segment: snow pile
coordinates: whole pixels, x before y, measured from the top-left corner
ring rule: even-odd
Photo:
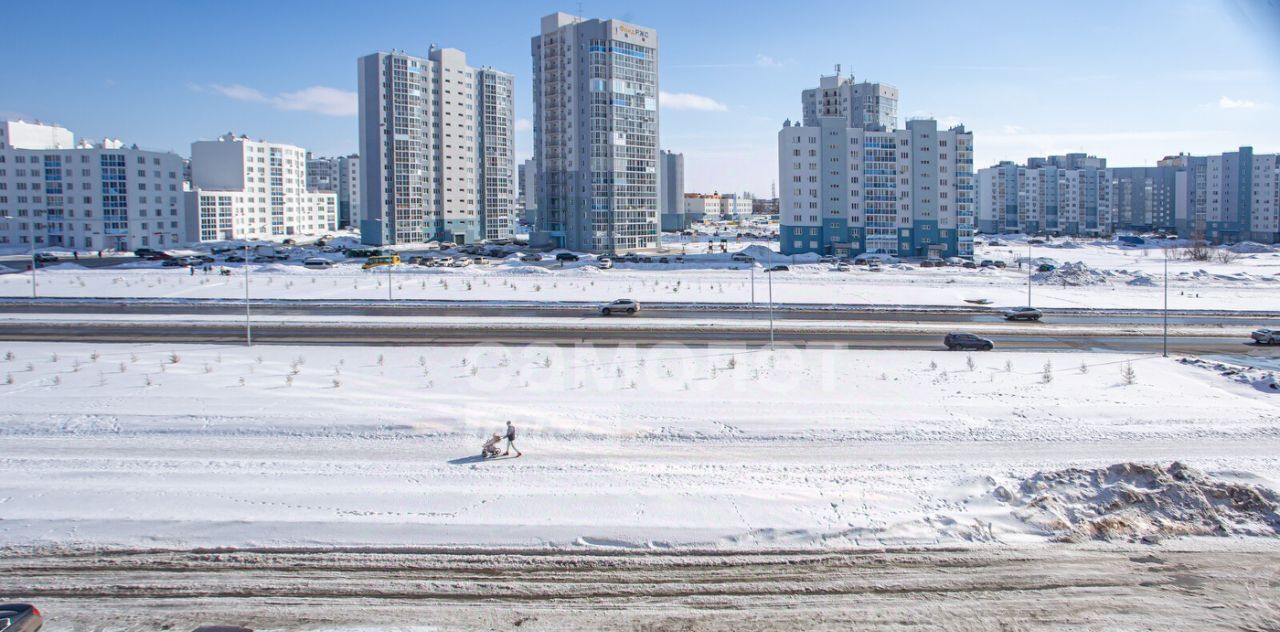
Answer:
[[[1269,253],[1278,252],[1275,247],[1256,242],[1249,241],[1245,241],[1233,245],[1226,248],[1231,252],[1239,254],[1252,254]]]
[[[1153,287],[1157,285],[1155,278],[1147,274],[1139,272],[1134,274],[1133,278],[1128,281],[1126,285],[1134,286],[1149,287]]]
[[[1106,273],[1091,268],[1083,262],[1069,262],[1051,271],[1038,273],[1033,277],[1038,283],[1068,286],[1087,286],[1108,284],[1109,280]]]
[[[1181,364],[1198,367],[1216,372],[1220,375],[1242,384],[1249,385],[1262,392],[1280,394],[1280,382],[1274,373],[1258,369],[1197,358],[1185,357],[1178,360]]]
[[[1154,464],[1122,463],[1099,469],[1072,468],[1050,472],[1039,472],[1027,479],[1015,491],[998,486],[993,493],[997,499],[1014,506],[1014,515],[1027,524],[1044,532],[1056,541],[1082,542],[1092,540],[1158,542],[1162,537],[1189,535],[1211,536],[1280,536],[1279,498],[1271,489],[1216,479],[1179,462],[1174,462],[1166,468]]]

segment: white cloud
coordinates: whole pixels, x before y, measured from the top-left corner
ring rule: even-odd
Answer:
[[[938,119],[938,125],[939,129],[948,129],[962,124],[962,120],[956,116],[945,116]]]
[[[760,67],[769,68],[779,68],[784,66],[784,64],[770,56],[762,54],[757,54],[755,58],[755,64]]]
[[[1017,125],[1011,125],[1005,124],[1002,128],[1003,133],[1007,135],[1012,135],[1019,134],[1025,132],[1025,128]]]
[[[659,99],[661,108],[675,110],[720,111],[727,111],[727,106],[711,98],[699,95],[687,93],[676,93],[660,92]]]
[[[1269,104],[1254,101],[1245,99],[1233,99],[1226,96],[1222,96],[1217,103],[1217,107],[1224,110],[1260,110],[1269,109]]]
[[[312,86],[297,91],[281,93],[277,95],[267,95],[256,89],[238,84],[223,85],[210,83],[207,87],[189,83],[188,87],[197,91],[210,91],[235,100],[266,104],[283,111],[307,111],[332,116],[355,116],[358,112],[357,96],[355,92],[341,90],[325,86]]]
[[[516,132],[528,131],[532,129],[532,123],[529,119],[525,118],[519,118],[515,121],[514,128]]]

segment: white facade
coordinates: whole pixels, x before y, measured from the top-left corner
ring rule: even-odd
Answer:
[[[74,143],[74,136],[71,131],[60,126],[26,122],[21,120],[6,120],[0,126],[0,150],[7,149],[64,149],[71,148]]]
[[[878,131],[848,127],[845,117],[820,117],[818,126],[792,125],[789,120],[778,134],[780,198],[780,244],[783,254],[810,252],[839,255],[878,252],[910,256],[971,256],[976,208],[974,175],[972,165],[973,135],[962,126],[940,131],[934,119],[909,120],[905,130]]]
[[[61,248],[84,251],[107,250],[129,250],[141,247],[169,247],[181,244],[186,233],[182,178],[183,160],[178,154],[127,147],[117,140],[72,143],[71,133],[64,128],[11,121],[2,127],[6,141],[0,151],[0,249]]]
[[[192,143],[191,172],[192,190],[188,195],[189,239],[193,241],[236,240],[240,239],[277,240],[295,236],[323,234],[337,229],[337,194],[330,192],[310,192],[307,186],[307,160],[305,150],[299,147],[225,134],[215,141],[199,141]]]
[[[359,60],[360,154],[361,162],[361,227],[365,243],[415,243],[435,240],[462,243],[509,237],[515,208],[514,121],[513,76],[497,70],[470,68],[462,50],[435,48],[424,58],[398,52],[369,54]]]

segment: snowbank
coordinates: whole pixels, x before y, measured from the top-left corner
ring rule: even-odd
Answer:
[[[1280,516],[1277,512],[1278,497],[1275,492],[1264,487],[1219,480],[1178,461],[1166,467],[1136,463],[1123,463],[1096,469],[1073,468],[1050,472],[1039,472],[1025,480],[1015,491],[1000,486],[993,492],[997,499],[1014,506],[1016,516],[1059,541],[1081,542],[1091,540],[1156,542],[1169,536],[1275,536],[1280,534]]]

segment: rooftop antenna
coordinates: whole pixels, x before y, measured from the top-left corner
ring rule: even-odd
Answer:
[[[583,3],[578,1],[577,8],[577,13],[575,22],[581,22],[584,12]]]

